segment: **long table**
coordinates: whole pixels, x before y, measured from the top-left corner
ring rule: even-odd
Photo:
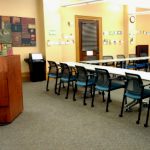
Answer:
[[[63,62],[69,65],[67,66],[73,67],[78,66],[82,66],[89,70],[93,70],[94,72],[95,68],[105,69],[108,70],[109,73],[117,75],[125,75],[125,73],[131,73],[140,75],[143,80],[145,80],[150,81],[150,72],[146,72],[142,71],[132,70],[120,68],[117,68],[109,66],[93,65],[89,64],[74,62]]]
[[[149,56],[145,57],[141,57],[127,58],[120,58],[116,59],[118,58],[114,59],[109,59],[103,60],[105,59],[101,60],[93,60],[85,61],[81,61],[81,63],[93,64],[104,63],[111,62],[115,62],[128,61],[132,61],[145,60],[149,60],[150,58]]]

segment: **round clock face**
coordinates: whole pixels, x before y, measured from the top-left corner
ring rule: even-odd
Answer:
[[[130,22],[133,23],[135,22],[135,16],[131,16],[130,18]]]

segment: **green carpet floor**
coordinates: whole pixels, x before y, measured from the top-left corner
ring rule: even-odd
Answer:
[[[62,89],[60,96],[54,94],[54,81],[50,82],[49,92],[45,91],[46,82],[44,81],[42,82],[23,82],[23,91],[24,109],[23,113],[16,118],[12,123],[6,126],[0,126],[0,150],[150,150],[150,127],[146,128],[145,129],[143,125],[145,121],[146,115],[146,109],[143,109],[142,114],[141,123],[138,125],[135,123],[137,119],[137,107],[133,108],[133,112],[124,112],[124,117],[118,117],[120,110],[123,90],[112,91],[111,96],[112,102],[110,105],[108,114],[105,111],[105,103],[102,102],[102,95],[96,95],[95,103],[95,107],[93,108],[90,107],[91,102],[91,98],[87,98],[87,106],[83,106],[83,99],[81,93],[78,92],[77,97],[77,101],[74,102],[72,99],[72,91],[70,90],[69,98],[65,100],[65,90],[67,89]]]

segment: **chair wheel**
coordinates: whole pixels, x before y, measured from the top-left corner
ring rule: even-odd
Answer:
[[[109,112],[108,108],[106,111],[107,112]]]
[[[109,101],[110,102],[112,102],[111,98]]]
[[[46,91],[49,91],[49,89],[46,89]]]
[[[75,97],[74,99],[73,97],[73,101],[76,101]]]
[[[85,102],[83,105],[87,105]]]
[[[144,127],[148,127],[148,125],[146,124],[144,124]]]
[[[119,114],[119,117],[123,117],[123,115],[121,114]]]
[[[136,124],[139,124],[139,120],[138,121],[137,119]]]
[[[65,97],[65,99],[68,99],[68,97]]]
[[[92,104],[91,107],[94,107],[94,104]]]

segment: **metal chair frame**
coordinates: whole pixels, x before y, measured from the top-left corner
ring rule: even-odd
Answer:
[[[60,79],[61,75],[60,70],[61,72],[61,68],[59,68],[59,67],[55,61],[48,61],[49,65],[49,70],[48,74],[46,87],[46,91],[49,91],[49,87],[48,89],[49,84],[49,80],[50,78],[54,78],[55,80],[55,94],[58,94],[57,89],[58,83],[58,79]]]
[[[86,104],[87,92],[87,88],[90,87],[90,91],[91,95],[92,98],[93,85],[94,87],[95,79],[94,74],[86,70],[84,67],[80,66],[76,66],[77,74],[77,78],[75,83],[75,87],[73,97],[74,102],[76,99],[75,97],[77,90],[78,87],[83,87],[85,88],[84,93],[83,105],[88,105]]]
[[[121,109],[121,111],[119,115],[121,117],[123,116],[124,104],[126,100],[127,102],[127,97],[129,97],[135,101],[137,101],[139,104],[138,119],[136,122],[138,125],[140,122],[141,115],[142,105],[142,100],[146,98],[150,97],[150,89],[146,89],[145,87],[150,85],[150,84],[144,85],[143,84],[141,77],[139,75],[130,73],[126,73],[126,78],[125,87],[123,99]]]
[[[124,84],[121,80],[120,78],[120,81],[118,77],[114,78],[111,78],[109,72],[105,69],[103,69],[95,68],[96,76],[95,86],[94,87],[92,101],[91,106],[94,107],[94,102],[95,92],[96,90],[101,91],[102,91],[103,98],[103,102],[105,101],[104,98],[104,92],[108,92],[108,94],[106,106],[106,112],[110,111],[108,109],[110,101],[111,101],[110,96],[110,92],[114,90],[121,89],[119,88],[124,88]]]

